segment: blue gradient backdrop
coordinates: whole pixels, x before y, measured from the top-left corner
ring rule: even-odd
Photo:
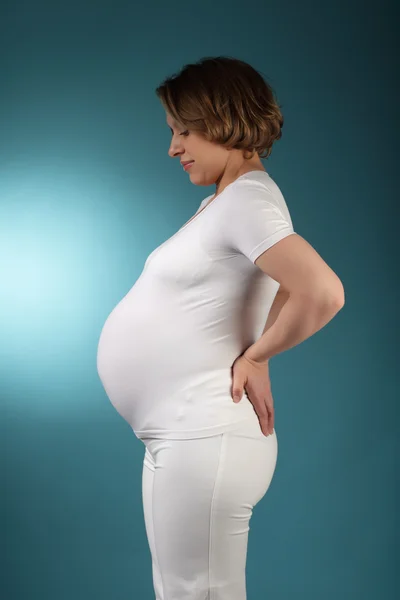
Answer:
[[[138,278],[147,255],[188,220],[213,188],[194,186],[178,162],[167,155],[170,138],[164,111],[154,91],[165,76],[204,56],[228,55],[245,60],[263,73],[275,90],[285,118],[283,136],[264,165],[284,193],[296,230],[312,244],[345,284],[346,304],[334,320],[304,343],[272,359],[271,372],[279,449],[277,468],[269,492],[254,510],[249,541],[247,575],[248,599],[387,600],[395,599],[397,529],[395,496],[398,408],[398,325],[396,317],[398,290],[394,235],[398,220],[395,180],[399,112],[395,102],[395,3],[288,1],[165,3],[161,0],[136,6],[123,1],[14,2],[1,8],[0,239],[0,353],[3,600],[154,600],[151,567],[141,503],[141,475],[144,447],[109,403],[96,372],[96,347],[105,318]]]

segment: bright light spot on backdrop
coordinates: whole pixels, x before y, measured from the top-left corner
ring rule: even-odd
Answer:
[[[48,162],[44,164],[25,164],[3,166],[0,182],[0,391],[2,408],[15,412],[52,414],[86,407],[104,394],[96,371],[96,351],[102,325],[111,310],[135,283],[143,267],[145,253],[136,251],[146,245],[139,235],[143,232],[142,207],[134,198],[127,198],[128,185],[109,171],[105,177],[99,164],[92,167],[86,163],[80,170],[74,165],[63,166]]]

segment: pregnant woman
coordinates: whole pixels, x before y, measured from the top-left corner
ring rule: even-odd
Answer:
[[[169,156],[178,160],[195,186],[216,186],[214,195],[205,197],[194,216],[148,256],[140,277],[110,314],[100,334],[97,362],[99,376],[111,402],[144,445],[142,488],[144,518],[151,556],[156,600],[246,600],[245,570],[249,527],[253,507],[263,498],[271,482],[277,459],[277,440],[268,367],[269,358],[302,342],[326,325],[344,305],[344,290],[339,278],[305,239],[295,233],[286,202],[277,184],[265,170],[260,159],[270,155],[274,141],[280,139],[283,118],[270,86],[256,70],[241,60],[218,56],[184,66],[180,73],[165,80],[156,91],[166,113],[166,121],[172,133]]]

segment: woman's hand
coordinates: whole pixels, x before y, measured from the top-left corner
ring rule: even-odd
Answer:
[[[232,393],[234,402],[239,402],[242,398],[245,389],[248,397],[254,408],[259,420],[262,433],[266,436],[273,433],[274,425],[274,411],[269,372],[269,362],[258,363],[242,354],[234,362],[232,366],[233,380]],[[237,395],[238,399],[234,400]]]

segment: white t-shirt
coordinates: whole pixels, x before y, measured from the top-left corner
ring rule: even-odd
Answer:
[[[152,437],[171,439],[182,439],[215,435],[235,428],[244,420],[258,418],[246,392],[239,403],[234,403],[232,397],[232,367],[234,360],[261,336],[269,311],[280,284],[264,273],[254,263],[257,257],[284,237],[295,233],[286,203],[278,186],[266,171],[251,171],[237,178],[206,206],[213,194],[203,200],[193,218],[149,255],[139,278],[107,318],[100,335],[97,358],[98,374],[112,405],[129,424],[138,438]]]

